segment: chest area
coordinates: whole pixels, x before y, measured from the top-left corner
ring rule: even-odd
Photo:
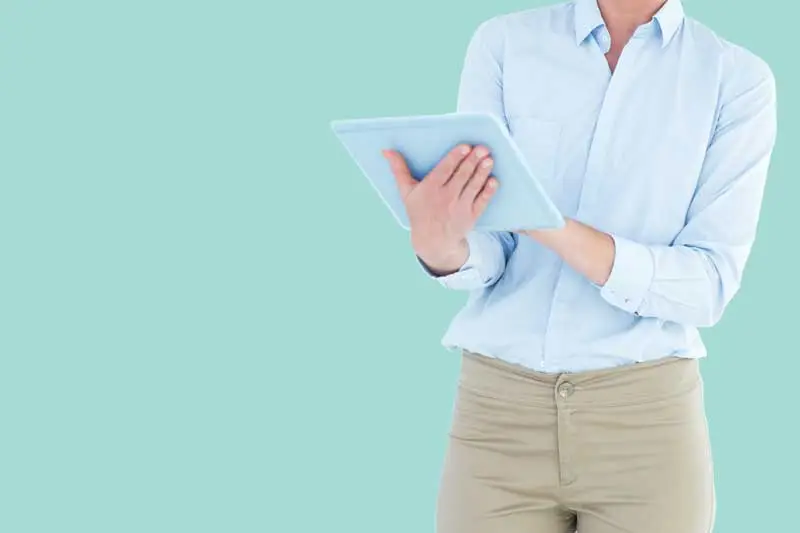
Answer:
[[[595,43],[538,43],[532,39],[526,42],[510,43],[503,64],[503,105],[510,132],[538,176],[565,214],[574,215],[581,209],[581,204],[607,204],[608,197],[657,211],[679,212],[688,205],[697,182],[716,119],[719,84],[717,73],[701,61],[695,61],[679,48],[662,47],[657,41],[631,41],[615,57],[613,74],[604,51]]]

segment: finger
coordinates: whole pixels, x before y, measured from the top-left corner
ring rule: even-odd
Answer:
[[[382,153],[389,163],[391,169],[394,176],[402,197],[405,198],[408,194],[418,182],[412,176],[405,159],[401,154],[393,150],[383,150]]]
[[[466,183],[462,192],[462,196],[466,201],[473,202],[485,185],[493,166],[493,161],[491,157],[487,157],[481,160],[472,176]]]
[[[473,215],[476,220],[483,214],[492,198],[496,192],[499,186],[499,183],[495,177],[489,177],[486,182],[480,193],[477,196],[473,204]]]
[[[456,190],[458,195],[461,194],[468,181],[473,175],[481,160],[488,156],[488,149],[482,146],[479,146],[472,150],[468,157],[463,160],[446,185]]]
[[[442,158],[428,175],[425,179],[436,185],[442,186],[446,184],[456,170],[462,162],[470,153],[472,149],[469,145],[458,145]]]

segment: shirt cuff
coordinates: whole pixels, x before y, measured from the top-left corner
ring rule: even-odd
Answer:
[[[655,267],[653,255],[648,247],[616,235],[612,235],[615,246],[615,257],[609,278],[601,288],[601,296],[609,303],[628,312],[638,315],[653,280]]]
[[[483,269],[478,239],[481,237],[476,233],[471,233],[466,236],[469,251],[467,259],[460,269],[453,273],[447,275],[441,276],[435,274],[417,257],[418,263],[427,274],[435,279],[445,287],[453,289],[462,289],[469,290],[480,286],[485,282],[481,273]]]

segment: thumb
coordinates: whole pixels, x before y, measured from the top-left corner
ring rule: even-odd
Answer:
[[[404,199],[418,183],[413,177],[403,156],[399,153],[393,150],[382,150],[383,155],[388,161],[396,181],[401,194]]]

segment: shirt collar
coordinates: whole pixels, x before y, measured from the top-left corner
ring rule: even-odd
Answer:
[[[575,24],[576,43],[579,45],[583,43],[594,30],[605,24],[596,0],[575,0],[574,16]]]
[[[591,33],[599,27],[605,24],[596,0],[575,0],[575,35],[577,45],[582,44]],[[670,41],[682,24],[685,15],[681,0],[667,0],[654,16],[660,30],[662,42],[662,46],[666,46]]]
[[[669,43],[680,27],[682,25],[685,15],[681,0],[667,0],[665,4],[659,10],[654,16],[661,30],[662,44],[664,47]]]

